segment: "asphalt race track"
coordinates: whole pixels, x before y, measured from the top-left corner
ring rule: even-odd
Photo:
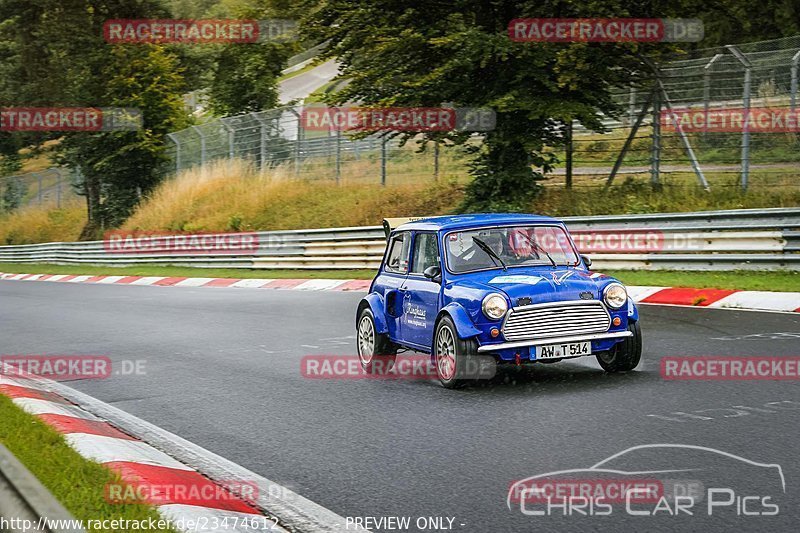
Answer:
[[[390,380],[311,380],[300,376],[301,357],[313,354],[354,354],[354,312],[361,293],[85,285],[0,281],[0,334],[2,354],[106,355],[116,362],[146,359],[146,375],[70,382],[73,387],[172,432],[282,484],[346,517],[411,517],[412,528],[418,517],[449,517],[454,531],[668,531],[793,531],[800,517],[800,392],[797,381],[666,381],[660,377],[659,362],[662,356],[800,356],[800,316],[739,311],[642,306],[641,313],[645,344],[642,366],[627,375],[604,375],[593,358],[539,367],[532,381],[504,379],[458,391],[447,391],[434,382]],[[760,463],[780,464],[787,484],[784,495],[772,469],[753,468],[739,461],[720,461],[716,475],[745,476],[749,490],[781,501],[777,516],[740,516],[747,505],[718,506],[710,517],[703,502],[692,515],[630,516],[622,506],[609,516],[558,515],[528,516],[506,504],[509,487],[516,480],[552,471],[587,468],[636,444],[682,444],[713,448]],[[661,453],[652,459],[678,468],[685,455]],[[682,476],[711,482],[704,472],[693,471]],[[651,465],[633,464],[627,468],[644,470]],[[753,495],[736,489],[737,498]],[[765,510],[755,502],[748,510]]]

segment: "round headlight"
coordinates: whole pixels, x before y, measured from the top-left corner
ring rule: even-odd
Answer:
[[[489,318],[493,320],[498,320],[504,316],[508,309],[508,305],[505,297],[500,294],[495,293],[487,295],[483,300],[482,305],[483,313]]]
[[[616,283],[610,283],[604,290],[603,294],[605,303],[612,309],[619,309],[627,302],[627,292],[623,285]]]

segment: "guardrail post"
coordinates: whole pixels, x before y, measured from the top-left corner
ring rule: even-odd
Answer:
[[[206,158],[207,154],[206,147],[206,137],[202,130],[199,126],[192,126],[192,128],[197,134],[200,140],[200,164],[203,165],[206,163]]]
[[[744,120],[742,136],[741,151],[741,185],[742,191],[746,191],[748,187],[749,171],[750,145],[749,117],[751,90],[751,75],[752,65],[748,58],[734,45],[726,45],[726,49],[744,66],[743,98]]]
[[[174,133],[168,133],[167,136],[175,145],[176,149],[175,160],[175,168],[177,174],[181,169],[181,148],[180,143],[177,137]]]
[[[800,51],[798,51],[793,57],[791,61],[791,79],[790,98],[790,102],[791,110],[795,111],[796,107],[796,103],[798,90],[798,68],[800,65]]]
[[[705,124],[708,124],[708,119],[710,100],[710,83],[711,69],[714,63],[724,56],[721,54],[715,54],[704,67],[703,78],[703,90],[704,116]],[[703,132],[702,137],[705,142],[707,135],[707,126]]]

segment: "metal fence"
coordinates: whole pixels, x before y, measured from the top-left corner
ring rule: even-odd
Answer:
[[[688,109],[701,110],[707,118],[709,112],[734,109],[777,108],[796,110],[798,103],[798,66],[800,62],[800,35],[778,39],[695,51],[684,58],[658,66],[654,86],[622,89],[615,92],[614,100],[627,111],[622,116],[603,120],[610,133],[598,136],[575,125],[574,152],[576,175],[584,178],[584,184],[610,183],[616,175],[643,178],[658,186],[695,183],[701,188],[726,187],[797,187],[800,164],[800,129],[795,127],[793,132],[756,132],[744,127],[738,131],[716,132],[711,128],[701,132],[664,131],[660,119],[671,110]],[[597,161],[612,159],[614,164],[600,167]]]
[[[306,179],[327,179],[337,181],[349,181],[364,180],[385,185],[392,178],[402,181],[437,178],[439,174],[446,172],[451,159],[440,158],[441,151],[430,142],[425,154],[417,153],[417,147],[413,142],[401,147],[399,139],[387,139],[374,135],[361,139],[351,138],[346,132],[333,128],[328,131],[308,130],[303,127],[302,107],[285,107],[276,109],[218,119],[170,134],[170,154],[174,162],[175,171],[184,170],[216,160],[237,158],[252,162],[259,168],[284,166],[299,177]],[[393,172],[395,166],[402,167]]]
[[[800,36],[781,39],[698,51],[674,61],[660,65],[658,81],[663,87],[655,101],[647,105],[653,87],[621,88],[612,95],[623,111],[620,116],[603,118],[607,132],[592,132],[576,122],[564,131],[563,146],[553,147],[562,162],[548,181],[555,186],[567,182],[569,186],[602,186],[620,176],[663,186],[738,187],[796,187],[797,169],[800,164],[800,144],[797,133],[751,133],[747,131],[682,135],[660,129],[657,117],[668,108],[699,107],[707,109],[798,105],[798,64],[800,60]],[[262,167],[284,166],[305,179],[362,180],[384,184],[393,180],[397,182],[466,177],[468,158],[458,149],[430,144],[420,153],[415,146],[400,147],[396,141],[385,141],[376,136],[356,141],[338,131],[305,131],[302,126],[302,107],[288,107],[220,119],[170,134],[170,151],[176,172],[222,158],[244,158]]]
[[[68,200],[77,196],[72,185],[72,173],[69,169],[61,167],[54,167],[39,171],[0,177],[0,213],[11,211],[20,207],[31,205],[48,205],[59,207]]]
[[[618,117],[603,117],[605,132],[592,132],[576,122],[564,129],[563,144],[554,148],[561,162],[544,185],[576,187],[601,187],[622,182],[647,183],[656,188],[679,187],[690,189],[745,188],[765,190],[797,190],[800,165],[800,133],[756,133],[751,131],[686,133],[665,130],[659,125],[662,113],[679,108],[721,109],[763,107],[799,108],[800,36],[696,51],[677,60],[659,65],[655,86],[619,88],[612,96],[623,111]],[[412,140],[407,145],[375,135],[357,140],[340,131],[310,131],[303,128],[302,107],[287,107],[217,119],[170,134],[168,149],[172,171],[181,171],[221,159],[242,158],[262,168],[280,167],[302,179],[384,184],[467,178],[469,157],[462,150],[429,143],[423,149]],[[74,194],[63,174],[65,169],[50,170],[0,178],[0,200],[23,193],[23,205],[52,202],[59,206],[65,196]]]
[[[597,269],[695,270],[800,270],[800,208],[778,208],[671,214],[570,217],[565,219],[581,251],[590,254]],[[129,254],[109,251],[102,241],[34,244],[17,246],[0,246],[0,263],[49,263],[124,266],[153,265],[271,269],[377,269],[386,245],[383,227],[355,227],[325,229],[257,232],[258,248],[255,252],[179,254],[160,252]],[[657,240],[655,248],[640,251],[625,248],[598,250],[586,236],[614,236],[617,243],[620,236],[643,234]]]

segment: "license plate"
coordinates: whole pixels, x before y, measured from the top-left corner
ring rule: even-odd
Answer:
[[[559,344],[540,346],[535,347],[535,359],[551,359],[591,355],[591,341],[584,342]]]

